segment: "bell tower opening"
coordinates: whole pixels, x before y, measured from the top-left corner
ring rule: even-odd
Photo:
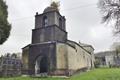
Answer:
[[[43,19],[43,27],[47,27],[48,25],[48,20],[47,16],[44,16]]]

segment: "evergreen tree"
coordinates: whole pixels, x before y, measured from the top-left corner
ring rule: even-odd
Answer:
[[[3,0],[0,0],[0,44],[3,44],[8,38],[10,34],[11,26],[8,21],[7,19],[8,17],[8,13],[7,8],[8,8],[6,4]]]

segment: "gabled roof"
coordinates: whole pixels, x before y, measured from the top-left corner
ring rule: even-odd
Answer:
[[[77,45],[87,52],[87,53],[91,54],[92,53],[87,50],[82,46],[78,43],[74,41],[68,40],[66,41],[73,43]],[[94,51],[94,48],[93,49]]]
[[[90,47],[94,50],[93,46],[91,45],[79,42],[79,44],[83,47]]]

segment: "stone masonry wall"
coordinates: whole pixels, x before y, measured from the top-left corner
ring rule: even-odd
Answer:
[[[91,55],[88,53],[83,49],[77,45],[75,45],[75,48],[72,47],[66,44],[60,43],[58,43],[57,46],[57,57],[56,55],[57,59],[57,69],[64,69],[68,68],[66,69],[75,71],[85,68],[91,68],[91,61],[92,63]]]

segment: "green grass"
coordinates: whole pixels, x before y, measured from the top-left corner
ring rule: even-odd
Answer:
[[[120,69],[116,68],[110,68],[112,69],[106,68],[101,69],[103,68],[99,69],[95,69],[91,71],[79,74],[73,76],[67,79],[63,78],[50,78],[52,77],[44,78],[37,78],[25,77],[21,77],[7,78],[0,78],[0,80],[120,80]]]

